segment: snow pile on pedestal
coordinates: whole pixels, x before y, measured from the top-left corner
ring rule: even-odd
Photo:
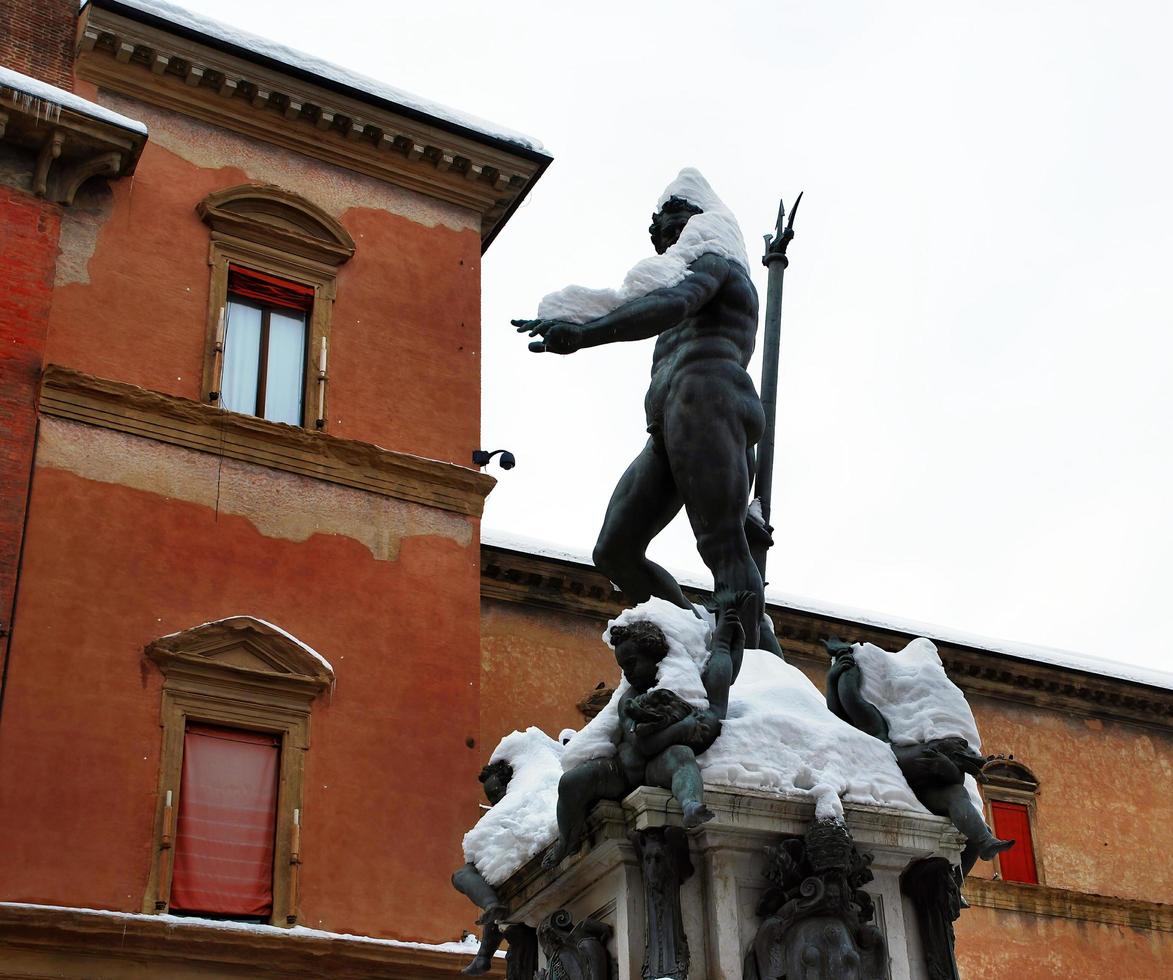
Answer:
[[[925,812],[910,790],[888,746],[842,721],[827,709],[824,696],[801,671],[766,651],[746,650],[740,675],[732,688],[729,711],[718,740],[698,760],[706,784],[791,793],[797,791],[814,799],[818,820],[843,818],[843,801]]]
[[[713,253],[739,265],[749,275],[749,266],[744,239],[736,219],[696,168],[684,168],[657,201],[657,211],[673,196],[680,197],[701,208],[704,212],[689,219],[678,241],[662,254],[646,258],[631,267],[619,289],[596,289],[572,284],[541,299],[537,317],[584,323],[602,316],[633,300],[657,290],[679,284],[689,273],[689,266],[702,255]]]
[[[535,726],[523,732],[515,731],[501,740],[489,761],[507,761],[514,770],[504,798],[488,810],[480,820],[463,838],[464,856],[490,884],[497,885],[557,837],[556,816],[557,788],[562,769],[560,762],[563,746]]]
[[[862,693],[883,715],[889,727],[889,737],[895,745],[911,745],[952,736],[963,737],[975,752],[980,752],[981,742],[975,719],[963,693],[947,676],[934,643],[926,638],[917,638],[898,653],[890,653],[871,643],[854,644],[853,654],[862,674]],[[966,775],[966,787],[980,812],[983,806],[974,777]]]
[[[671,690],[694,707],[703,709],[709,706],[701,675],[709,657],[708,640],[710,628],[707,623],[664,599],[654,597],[646,602],[624,611],[615,619],[609,622],[603,634],[603,641],[614,650],[610,631],[617,626],[629,626],[638,621],[649,621],[658,626],[664,634],[669,650],[657,669],[657,682],[653,689],[664,688]],[[562,756],[562,768],[568,770],[593,759],[608,758],[615,754],[620,737],[618,701],[631,686],[622,674],[613,695],[605,708],[569,741]]]
[[[823,694],[798,670],[765,651],[746,651],[739,677],[731,689],[728,715],[716,743],[697,759],[706,784],[799,794],[814,798],[818,819],[842,817],[842,801],[883,805],[925,812],[907,785],[888,746],[845,723],[827,709]],[[661,665],[657,687],[667,687],[699,707],[704,706],[702,672],[707,661],[707,625],[690,613],[662,599],[653,599],[623,613],[603,634],[608,644],[611,626],[649,619],[664,631],[671,651]],[[620,737],[618,701],[629,685],[622,679],[608,704],[566,747],[561,762],[564,770],[592,759],[614,756]]]

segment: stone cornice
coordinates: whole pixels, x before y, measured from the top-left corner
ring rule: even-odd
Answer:
[[[129,384],[98,378],[51,364],[44,373],[40,401],[40,413],[315,478],[472,517],[480,517],[484,500],[496,480],[476,470],[385,449],[369,444],[225,411],[198,402],[148,390]]]
[[[40,104],[36,99],[26,109],[19,90],[0,86],[0,140],[19,147],[28,153],[31,188],[35,194],[60,204],[71,205],[80,186],[93,176],[104,176],[114,178],[132,174],[147,138],[145,134],[64,106]]]
[[[951,678],[967,692],[1066,712],[1169,729],[1173,727],[1173,691],[1069,668],[1030,661],[989,650],[936,640],[941,658]],[[481,545],[482,597],[548,608],[599,619],[612,618],[624,607],[623,598],[602,574],[586,564],[527,553],[490,545]],[[855,641],[869,641],[888,649],[899,649],[915,637],[911,634],[771,603],[768,610],[787,656],[825,665],[830,661],[819,640],[835,635]],[[684,593],[695,602],[706,598],[704,591],[686,588]]]
[[[1045,886],[976,878],[966,879],[964,893],[971,906],[1039,915],[1046,915],[1158,931],[1173,931],[1173,905],[1087,893]]]
[[[350,94],[325,79],[195,40],[178,28],[170,29],[90,4],[82,10],[79,28],[80,48],[75,68],[78,76],[111,90],[337,165],[476,211],[481,215],[482,252],[487,247],[552,159],[547,154],[519,147],[355,92]]]
[[[288,931],[270,927],[252,929],[221,927],[198,921],[184,922],[172,917],[104,913],[87,910],[0,903],[0,957],[11,970],[26,962],[39,968],[37,974],[18,972],[22,976],[40,975],[48,961],[59,977],[116,976],[119,963],[129,973],[147,966],[150,975],[179,977],[204,976],[209,969],[222,978],[319,978],[326,974],[337,980],[445,980],[458,977],[469,956],[432,949],[372,942],[363,937]],[[488,976],[504,977],[504,959],[497,958]]]

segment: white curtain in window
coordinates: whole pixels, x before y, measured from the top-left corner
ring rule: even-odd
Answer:
[[[304,314],[273,309],[270,315],[270,320],[264,415],[265,419],[297,425],[302,425],[302,400],[306,359],[305,322]]]
[[[221,384],[220,406],[227,410],[248,414],[255,414],[256,410],[262,315],[259,308],[230,300],[227,309],[227,320]]]

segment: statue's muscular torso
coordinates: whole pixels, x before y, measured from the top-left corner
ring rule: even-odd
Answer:
[[[739,265],[714,254],[706,254],[692,264],[692,276],[711,277],[720,283],[716,293],[697,311],[658,335],[653,357],[650,386],[644,402],[649,431],[656,435],[664,422],[665,413],[680,402],[703,401],[706,409],[722,415],[732,410],[745,424],[749,445],[760,437],[764,419],[758,394],[746,369],[754,351],[757,327],[758,295],[749,277]]]

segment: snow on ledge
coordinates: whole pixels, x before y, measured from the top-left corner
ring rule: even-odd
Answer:
[[[470,935],[464,939],[434,944],[386,939],[354,934],[332,932],[299,926],[287,928],[259,923],[207,919],[193,916],[180,916],[167,913],[149,914],[64,906],[13,902],[0,902],[0,908],[65,912],[122,922],[163,923],[172,929],[194,926],[222,931],[281,937],[296,937],[346,943],[356,943],[424,950],[453,954],[475,954],[479,946],[478,938]]]
[[[43,107],[37,107],[38,114],[49,122],[54,122],[61,108],[147,136],[147,127],[141,122],[117,113],[65,90],[0,65],[0,87],[12,90],[12,95],[0,103],[7,102],[31,112],[33,103],[41,103]]]
[[[439,122],[457,126],[483,136],[513,144],[521,148],[543,154],[547,153],[540,141],[472,115],[436,103],[361,74],[189,10],[165,0],[106,0],[98,6],[121,13],[120,7],[136,11],[219,43],[312,75],[363,94],[425,115]],[[390,8],[383,6],[384,16],[391,17]]]
[[[954,629],[774,590],[767,589],[766,602],[802,612],[879,628],[952,645],[972,648],[1031,662],[1069,669],[1166,690],[1173,690],[1173,674],[1139,665],[1112,661],[1091,655],[1019,642],[987,637]],[[593,568],[591,555],[525,536],[482,528],[481,544]],[[694,572],[668,568],[681,585],[708,591],[712,587],[710,581]]]

